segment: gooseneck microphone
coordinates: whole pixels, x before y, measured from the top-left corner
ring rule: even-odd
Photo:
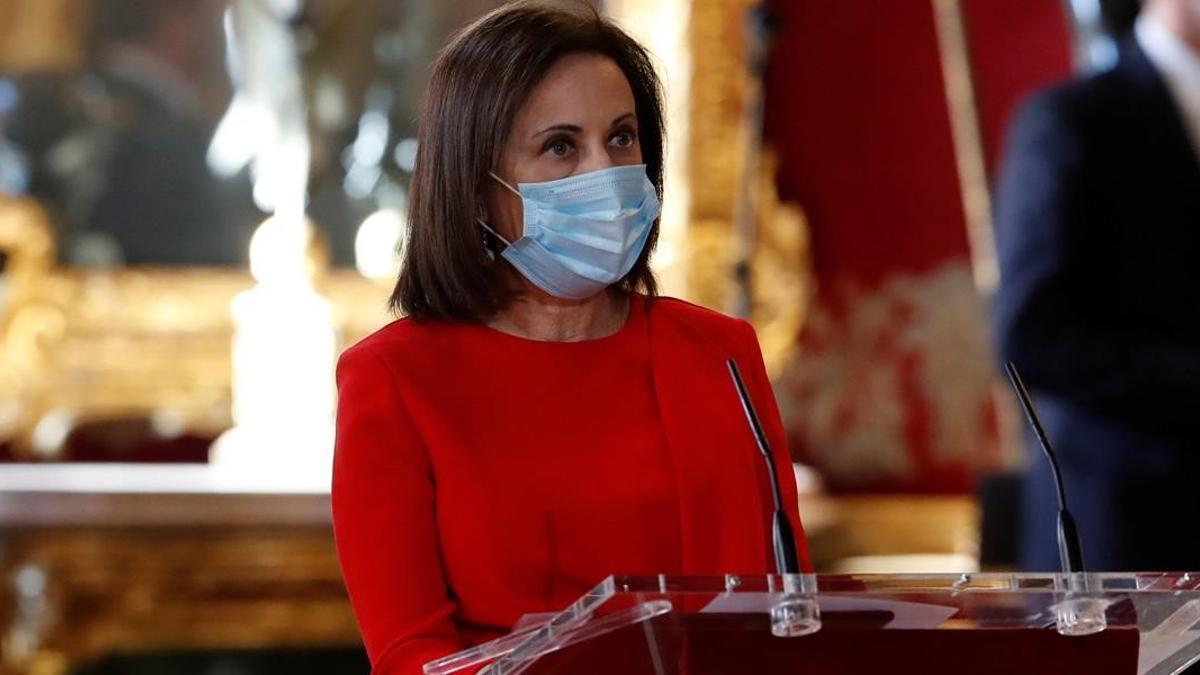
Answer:
[[[1005,365],[1005,372],[1016,395],[1050,465],[1057,493],[1059,507],[1058,518],[1058,544],[1062,571],[1066,573],[1084,572],[1081,544],[1075,522],[1068,509],[1062,477],[1057,459],[1050,442],[1025,386],[1013,361],[1008,361]]]
[[[800,574],[794,532],[784,510],[780,484],[767,439],[734,359],[728,358],[726,363],[758,448],[766,464],[774,501],[774,508],[772,528],[774,549],[777,571],[779,575]]]

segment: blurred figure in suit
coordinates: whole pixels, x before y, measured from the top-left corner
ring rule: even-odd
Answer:
[[[102,0],[97,6],[95,29],[101,79],[112,106],[113,138],[103,184],[74,257],[87,261],[111,255],[125,264],[220,265],[243,263],[250,234],[234,227],[226,206],[228,199],[206,165],[205,157],[213,125],[206,117],[201,84],[222,68],[221,14],[225,3],[215,0]]]
[[[1078,519],[1086,566],[1092,570],[1200,569],[1200,491],[1194,487],[1200,468],[1200,317],[1195,308],[1200,285],[1200,0],[1145,0],[1133,30],[1121,40],[1118,63],[1110,70],[1041,93],[1024,106],[1013,129],[997,192],[996,233],[1002,280],[994,303],[1000,357],[1015,361],[1035,395],[1046,428],[1060,456],[1069,504]],[[1024,499],[1021,566],[1033,570],[1053,570],[1059,567],[1055,530],[1056,495],[1046,461],[1032,455]]]

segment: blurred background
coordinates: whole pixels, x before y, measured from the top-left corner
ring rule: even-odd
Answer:
[[[432,60],[448,35],[502,2],[471,0],[0,0],[0,673],[169,673],[368,672],[333,554],[327,492],[336,354],[389,320],[385,306],[402,248],[407,182],[416,152],[415,111]],[[757,326],[790,436],[806,525],[818,571],[962,571],[1015,568],[1017,478],[1024,458],[1021,421],[995,365],[988,307],[999,277],[992,231],[992,190],[1015,109],[1036,89],[1111,64],[1116,50],[1105,32],[1126,30],[1137,3],[1090,0],[596,0],[656,54],[668,94],[669,160],[662,234],[655,262],[665,293],[750,318]]]

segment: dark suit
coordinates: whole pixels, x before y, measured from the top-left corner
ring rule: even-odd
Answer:
[[[56,234],[61,262],[68,264],[103,262],[176,266],[245,264],[253,224],[262,217],[234,211],[233,185],[218,181],[207,168],[206,155],[211,129],[145,82],[116,72],[103,71],[84,76],[37,74],[18,79],[20,102],[2,130],[27,157],[31,166],[30,193],[48,206],[55,217]],[[96,241],[107,243],[101,256],[96,256]]]
[[[1200,330],[1200,166],[1172,97],[1142,50],[1132,41],[1123,44],[1119,64],[1112,70],[1041,93],[1024,106],[1013,129],[997,193],[996,233],[1002,280],[994,303],[1000,357],[1015,360],[1032,392],[1061,460],[1069,503],[1078,520],[1086,565],[1095,570],[1200,569]],[[1021,565],[1026,569],[1049,570],[1059,567],[1054,527],[1057,504],[1046,462],[1032,444],[1024,504]]]
[[[135,265],[244,265],[251,232],[249,224],[235,223],[229,208],[230,197],[206,166],[206,154],[210,133],[197,121],[172,108],[141,82],[113,74],[103,77],[117,113],[115,136],[103,187],[92,210],[88,230],[109,236],[120,247],[124,263]]]

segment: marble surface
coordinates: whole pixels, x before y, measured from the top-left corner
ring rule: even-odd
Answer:
[[[0,527],[29,526],[91,526],[326,525],[330,523],[329,475],[303,475],[280,470],[236,468],[201,465],[70,464],[0,464]]]

